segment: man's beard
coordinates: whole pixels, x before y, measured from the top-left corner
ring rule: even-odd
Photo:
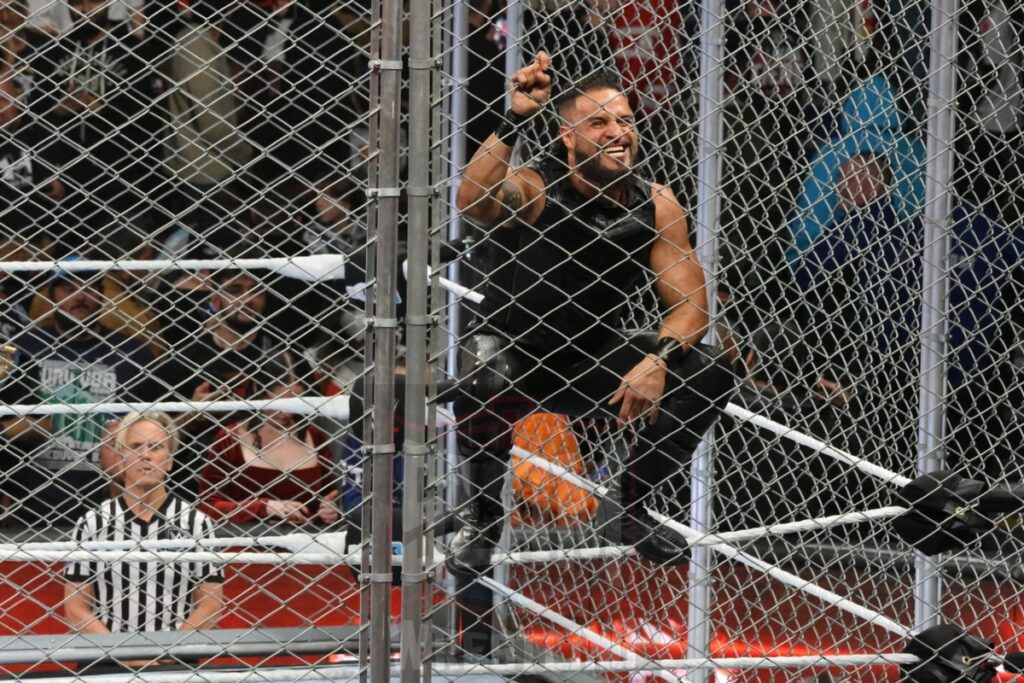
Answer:
[[[237,334],[244,337],[255,330],[260,325],[259,321],[251,318],[243,320],[237,315],[233,315],[224,319],[225,325]]]
[[[603,149],[598,149],[588,156],[582,159],[577,148],[577,171],[582,178],[598,190],[605,191],[619,188],[626,183],[633,173],[633,163],[629,166],[621,165],[617,168],[609,168],[602,164],[601,157],[603,153]],[[631,161],[635,162],[634,150],[630,149]]]
[[[54,312],[55,319],[59,330],[66,334],[71,338],[77,338],[88,332],[92,332],[97,324],[101,315],[99,311],[94,312],[82,319],[69,314],[61,309],[56,309]]]

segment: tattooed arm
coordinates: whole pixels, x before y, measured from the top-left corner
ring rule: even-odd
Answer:
[[[457,208],[469,219],[482,226],[513,225],[518,221],[533,222],[538,218],[543,207],[544,186],[539,174],[528,168],[511,169],[509,165],[513,149],[514,137],[505,136],[506,143],[493,133],[484,142],[464,170],[456,201]],[[551,96],[550,56],[541,50],[532,63],[518,70],[510,79],[511,113],[522,118],[534,115]]]
[[[509,164],[512,148],[498,140],[496,135],[492,134],[476,153],[464,171],[455,204],[465,217],[482,226],[513,225],[516,219],[531,223],[539,216],[544,204],[544,186],[540,175],[531,168],[511,168]]]

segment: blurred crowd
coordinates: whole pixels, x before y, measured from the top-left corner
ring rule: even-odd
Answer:
[[[20,0],[0,0],[0,182],[4,261],[248,257],[348,254],[353,261],[344,279],[315,285],[254,269],[0,272],[0,334],[3,402],[10,404],[288,397],[351,392],[363,368],[359,286],[365,261],[369,6],[362,0],[195,0],[127,2],[64,0],[35,7]],[[727,13],[721,236],[720,338],[745,381],[739,400],[904,474],[916,459],[926,152],[927,14],[912,2],[728,0]],[[1024,158],[1022,139],[1022,11],[1007,0],[970,0],[960,14],[948,305],[947,442],[951,462],[1004,478],[1006,458],[1021,446],[1024,423],[1017,415],[1024,353],[1019,344]],[[671,185],[686,207],[697,207],[696,91],[699,17],[697,4],[656,0],[529,3],[523,10],[523,53],[544,48],[560,60],[555,86],[601,65],[617,68],[637,112],[646,156],[641,172]],[[340,490],[328,503],[342,511],[357,505],[361,483],[358,443],[340,424],[281,413],[196,415],[178,418],[184,437],[171,475],[174,489],[220,519],[325,523],[335,517],[319,509],[328,489]],[[109,492],[108,414],[3,417],[1,517],[8,524],[69,523]],[[466,147],[471,151],[496,128],[504,107],[505,6],[501,0],[469,1]],[[723,461],[723,487],[741,486],[766,512],[778,502],[749,490],[750,458],[755,437],[733,426],[732,457]],[[810,469],[793,488],[820,492],[821,508],[849,508],[839,473]],[[281,469],[243,482],[229,475],[268,447],[281,448]],[[466,225],[464,243],[476,245],[463,278],[488,272],[487,236]],[[789,475],[766,457],[758,480],[776,485]]]
[[[925,5],[897,0],[812,1],[727,0],[725,19],[719,240],[718,337],[744,381],[735,402],[900,473],[913,472],[925,437],[919,432],[921,354],[925,234],[930,16]],[[1021,293],[1024,282],[1024,48],[1024,14],[1018,4],[1002,0],[972,0],[958,13],[954,126],[944,148],[950,152],[949,217],[948,261],[936,265],[949,292],[937,315],[946,330],[947,353],[939,384],[926,390],[946,404],[944,434],[933,434],[948,465],[982,477],[1020,482],[1024,473],[1016,455],[1024,441],[1016,399],[1024,378]],[[699,2],[589,0],[576,3],[533,3],[523,18],[523,52],[545,49],[558,56],[554,88],[600,66],[617,69],[637,114],[646,177],[669,184],[695,219],[698,195]],[[881,490],[827,459],[726,418],[718,465],[722,524],[739,527],[887,504]],[[538,126],[535,145],[519,150],[524,161],[542,155],[554,131]],[[468,225],[465,232],[480,242],[476,272],[488,272],[487,237]],[[473,35],[502,28],[500,12]],[[470,108],[470,119],[495,113],[478,103]]]
[[[43,275],[26,271],[0,272],[0,325],[4,342],[2,394],[5,404],[238,399],[348,392],[362,370],[362,303],[354,291],[364,279],[366,232],[365,209],[368,7],[361,2],[188,0],[176,2],[77,0],[33,4],[5,0],[0,7],[0,190],[3,194],[1,248],[4,261],[200,259],[349,254],[345,279],[311,284],[258,270],[147,271],[62,269]],[[184,438],[172,479],[175,493],[191,501],[201,490],[218,518],[239,521],[286,519],[319,519],[316,502],[337,483],[348,505],[359,492],[360,467],[343,465],[359,447],[337,438],[339,424],[315,426],[276,412],[260,419],[234,414],[179,420]],[[109,414],[62,415],[3,418],[1,509],[5,525],[68,525],[106,495],[115,459],[106,447],[116,423]],[[203,464],[241,467],[254,439],[261,451],[285,448],[288,476],[248,484],[225,499],[225,472]]]

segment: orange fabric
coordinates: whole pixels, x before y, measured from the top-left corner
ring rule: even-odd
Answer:
[[[589,491],[528,462],[513,456],[512,492],[525,517],[532,521],[567,526],[591,519],[597,510],[598,501]],[[513,444],[549,461],[556,463],[578,475],[585,476],[585,468],[579,444],[565,415],[547,413],[535,413],[520,420],[513,428]]]

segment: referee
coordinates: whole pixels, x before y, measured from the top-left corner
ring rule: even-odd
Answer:
[[[223,577],[219,567],[208,563],[124,562],[103,562],[88,560],[68,563],[65,569],[65,614],[71,626],[85,634],[203,629],[216,626],[223,602]],[[78,543],[94,541],[133,542],[162,539],[200,539],[214,536],[210,519],[191,505],[169,494],[166,485],[177,440],[172,418],[164,413],[128,413],[115,430],[115,447],[120,459],[121,495],[106,501],[80,518],[75,525],[74,540]],[[134,666],[146,662],[123,662]]]

